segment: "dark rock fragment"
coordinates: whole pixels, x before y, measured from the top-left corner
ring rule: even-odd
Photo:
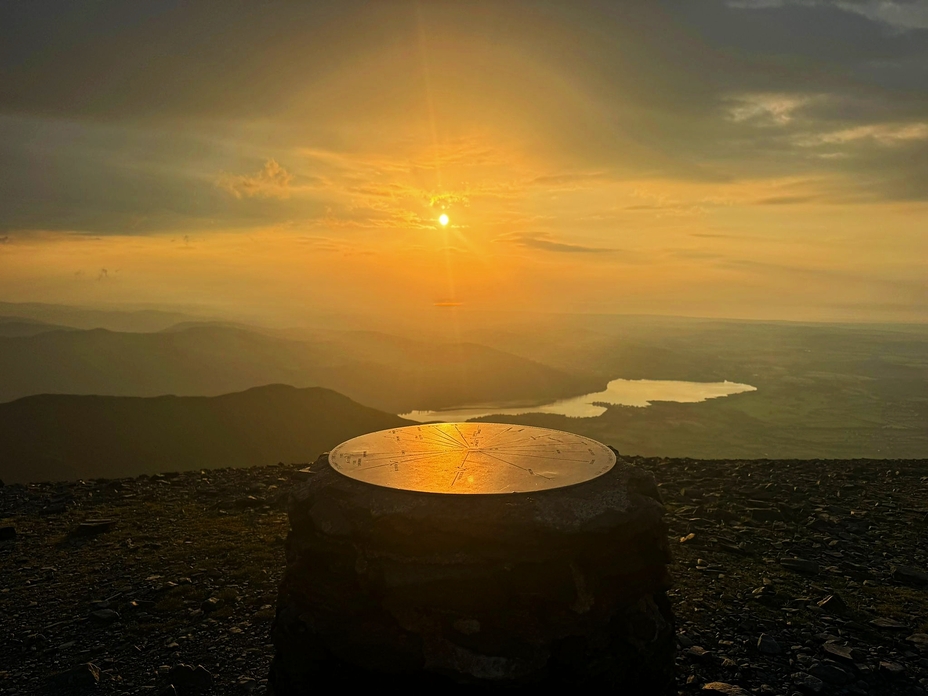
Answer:
[[[266,500],[250,495],[246,497],[238,499],[232,502],[231,505],[234,509],[248,509],[260,507],[266,504]]]
[[[116,521],[108,519],[90,519],[81,523],[71,531],[71,537],[82,537],[93,536],[111,531],[116,526]]]
[[[761,653],[769,655],[776,655],[781,653],[782,649],[778,642],[771,636],[767,634],[761,634],[757,643],[757,648]]]
[[[711,694],[720,694],[726,696],[749,696],[749,692],[739,686],[721,682],[712,682],[704,685],[702,691]]]
[[[247,694],[254,692],[257,688],[258,684],[255,679],[247,676],[243,676],[236,682],[236,689],[238,693]]]
[[[911,644],[923,654],[928,653],[928,634],[922,633],[918,633],[908,636],[905,640]]]
[[[827,663],[819,663],[809,668],[808,673],[828,684],[840,686],[854,680],[853,677],[844,670],[835,665]]]
[[[693,645],[685,650],[685,655],[696,661],[701,662],[710,663],[715,661],[715,656],[704,648],[697,645]]]
[[[902,623],[893,619],[882,617],[878,617],[878,618],[871,620],[870,623],[874,627],[886,630],[909,630],[909,627]]]
[[[893,579],[902,583],[917,586],[921,586],[928,585],[928,573],[918,569],[905,566],[893,566],[891,570]]]
[[[5,541],[15,539],[17,534],[14,526],[0,526],[0,541]]]
[[[50,676],[48,680],[49,686],[57,689],[86,690],[96,687],[100,679],[100,669],[95,664],[88,662],[57,673]]]
[[[185,696],[202,693],[210,689],[213,685],[214,679],[211,673],[200,664],[195,668],[190,665],[181,663],[172,667],[168,675],[170,683],[177,691],[178,696]]]
[[[100,609],[95,611],[91,612],[91,619],[96,622],[104,625],[112,623],[119,619],[120,615],[114,609]]]
[[[816,604],[818,606],[830,614],[842,614],[848,611],[848,607],[840,595],[836,594],[832,594],[827,596]]]
[[[822,693],[824,686],[823,682],[818,678],[807,673],[803,672],[792,673],[791,678],[794,685],[802,694],[817,694]]]
[[[842,645],[833,641],[828,641],[823,646],[823,651],[828,655],[834,658],[850,663],[854,663],[862,658],[860,651],[849,646]]]
[[[779,560],[781,566],[794,572],[809,575],[816,575],[819,571],[819,566],[816,562],[800,558],[783,558]]]
[[[768,522],[783,521],[783,514],[777,509],[771,508],[748,508],[747,511],[754,521],[763,522]]]
[[[201,605],[201,610],[207,613],[217,610],[222,604],[222,600],[216,597],[210,597],[203,601]]]
[[[879,671],[883,674],[891,678],[897,678],[903,676],[905,672],[905,668],[897,663],[889,661],[881,661],[879,664]]]

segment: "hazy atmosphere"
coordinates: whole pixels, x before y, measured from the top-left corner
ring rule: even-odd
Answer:
[[[615,3],[502,2],[356,3],[4,3],[0,25],[0,294],[5,300],[184,307],[215,315],[294,324],[328,312],[423,320],[458,303],[464,308],[815,320],[924,321],[928,316],[926,216],[928,192],[928,12],[923,2],[772,0],[641,2]]]
[[[0,0],[0,694],[7,695],[297,696],[320,692],[534,695],[551,692],[688,696],[928,696],[928,0]]]

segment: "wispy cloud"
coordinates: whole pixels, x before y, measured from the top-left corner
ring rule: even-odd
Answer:
[[[216,184],[239,199],[246,197],[279,198],[289,198],[291,191],[291,186],[294,176],[273,159],[269,159],[261,170],[252,175],[240,175],[222,174]]]
[[[914,141],[928,140],[928,122],[914,122],[910,123],[883,123],[863,125],[811,135],[804,135],[797,138],[795,143],[805,146],[812,146],[832,144],[843,144],[858,141],[869,141],[888,146],[899,145]]]
[[[728,115],[729,119],[737,123],[749,121],[761,125],[785,126],[793,120],[798,110],[809,103],[813,99],[805,95],[800,95],[769,93],[738,94],[729,98]]]
[[[791,5],[810,7],[832,7],[862,16],[873,21],[889,25],[897,29],[907,30],[911,29],[928,28],[928,8],[922,0],[728,0],[727,5],[734,9],[758,10],[785,7]]]
[[[561,253],[598,254],[606,254],[615,252],[615,249],[589,246],[558,241],[549,234],[543,233],[536,234],[511,234],[498,237],[495,241],[508,243],[517,246],[551,252]]]
[[[758,205],[797,205],[815,202],[818,197],[809,195],[780,195],[761,198],[754,202]]]
[[[529,182],[532,185],[555,189],[566,189],[570,190],[583,187],[591,182],[601,181],[607,178],[607,173],[600,171],[593,172],[581,172],[558,174],[550,174],[537,176]]]
[[[928,29],[928,6],[922,0],[837,0],[836,6],[847,11],[858,13],[872,20],[888,24],[899,29]]]

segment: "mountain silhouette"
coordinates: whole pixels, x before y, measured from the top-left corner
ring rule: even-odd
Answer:
[[[65,395],[36,395],[0,405],[0,480],[12,482],[131,476],[143,473],[309,461],[342,441],[367,432],[412,424],[396,416],[366,407],[328,389],[270,385],[215,397],[187,397],[165,396],[150,398]]]

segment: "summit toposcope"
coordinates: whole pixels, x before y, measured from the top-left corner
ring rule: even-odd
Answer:
[[[338,472],[356,480],[384,487],[430,493],[455,494],[500,494],[533,492],[578,484],[599,477],[612,469],[616,462],[615,454],[607,447],[591,439],[565,432],[536,427],[491,423],[435,423],[374,432],[351,439],[336,447],[329,455],[330,465]]]
[[[661,497],[652,476],[599,442],[566,432],[514,424],[471,422],[422,424],[380,431],[350,439],[315,460],[289,495],[288,512],[291,527],[286,543],[287,567],[280,585],[272,638],[276,650],[268,681],[268,696],[299,696],[332,682],[345,689],[411,692],[535,694],[553,687],[663,696],[676,693],[673,677],[675,635],[673,613],[667,596],[669,549]]]

